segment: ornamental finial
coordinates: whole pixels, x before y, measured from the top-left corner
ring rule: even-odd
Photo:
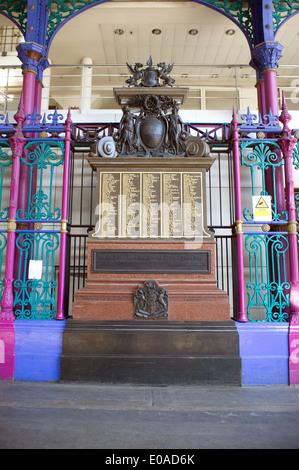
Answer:
[[[290,134],[291,132],[288,125],[289,122],[292,118],[293,117],[289,114],[284,91],[282,91],[282,104],[281,108],[282,110],[280,115],[279,120],[283,125],[283,134]]]

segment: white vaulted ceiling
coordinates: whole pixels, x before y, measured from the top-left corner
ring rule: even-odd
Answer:
[[[171,74],[176,81],[176,86],[186,86],[197,95],[199,86],[235,86],[234,68],[221,68],[222,64],[249,64],[250,52],[246,39],[239,28],[223,15],[211,9],[193,2],[169,2],[111,2],[93,7],[68,22],[57,34],[52,43],[49,54],[52,64],[80,64],[84,57],[92,58],[93,64],[102,66],[93,68],[93,87],[104,87],[98,94],[105,96],[111,95],[111,87],[124,85],[129,73],[125,63],[139,62],[145,64],[151,54],[154,64],[162,62],[175,64]],[[54,78],[61,70],[52,68],[52,83],[59,86],[59,78]],[[252,74],[251,85],[255,84],[255,73],[249,66],[246,75]],[[227,29],[234,29],[235,33],[231,36],[226,34]],[[153,29],[161,29],[161,34],[157,35],[153,34]],[[188,33],[191,29],[199,31],[195,36]],[[123,35],[115,34],[116,30],[123,30]],[[95,88],[92,94],[97,95]]]
[[[181,64],[193,62],[201,63],[248,63],[250,55],[245,38],[235,25],[225,17],[211,9],[192,2],[120,2],[114,2],[96,6],[82,13],[67,23],[58,33],[53,41],[50,56],[58,62],[79,63],[82,57],[87,56],[91,57],[95,63],[114,63],[123,64],[127,61],[146,61],[150,53],[154,61],[162,60]],[[226,36],[225,31],[230,28],[234,28],[236,32],[235,36]],[[151,34],[154,28],[161,28],[161,35]],[[188,33],[190,29],[198,29],[198,35],[193,36]],[[123,29],[124,35],[118,35],[113,32],[118,29]]]

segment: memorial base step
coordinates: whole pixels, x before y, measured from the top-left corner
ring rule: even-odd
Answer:
[[[225,385],[241,385],[241,359],[239,355],[239,337],[234,322],[178,322],[149,320],[125,321],[100,321],[68,320],[63,334],[63,347],[60,366],[60,382],[86,382],[114,384],[163,385],[202,385],[206,384]]]

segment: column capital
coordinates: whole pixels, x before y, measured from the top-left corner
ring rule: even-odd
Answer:
[[[44,47],[39,44],[32,42],[25,42],[20,44],[17,48],[18,57],[22,63],[22,68],[23,72],[26,71],[31,71],[37,75],[41,73],[44,69],[48,67],[49,65]]]
[[[250,64],[254,69],[259,70],[262,74],[268,70],[276,70],[278,67],[278,62],[281,57],[282,53],[283,47],[280,43],[273,41],[267,41],[255,46],[252,54],[252,58]]]

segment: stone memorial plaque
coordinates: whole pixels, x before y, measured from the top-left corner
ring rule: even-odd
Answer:
[[[121,173],[120,176],[122,183],[122,192],[120,195],[122,201],[121,222],[121,232],[122,236],[129,237],[140,237],[141,235],[140,201],[141,187],[141,175],[138,173]]]
[[[161,236],[161,212],[160,208],[161,200],[161,174],[154,172],[147,173],[142,173],[142,196],[141,203],[142,201],[143,219],[143,228],[142,235],[145,237],[153,238]]]
[[[92,266],[91,268],[93,273],[171,273],[206,274],[210,274],[211,270],[211,254],[209,250],[117,250],[104,250],[94,249],[92,252]]]
[[[119,171],[99,171],[99,191],[98,220],[93,237],[104,238],[134,238],[167,239],[194,238],[211,239],[212,235],[207,231],[203,197],[204,192],[203,179],[206,175],[201,171],[132,171],[121,170]]]
[[[102,229],[104,230],[108,237],[116,237],[119,229],[118,222],[119,205],[120,181],[119,174],[115,173],[107,173],[105,178],[100,181],[100,186],[101,214]]]

